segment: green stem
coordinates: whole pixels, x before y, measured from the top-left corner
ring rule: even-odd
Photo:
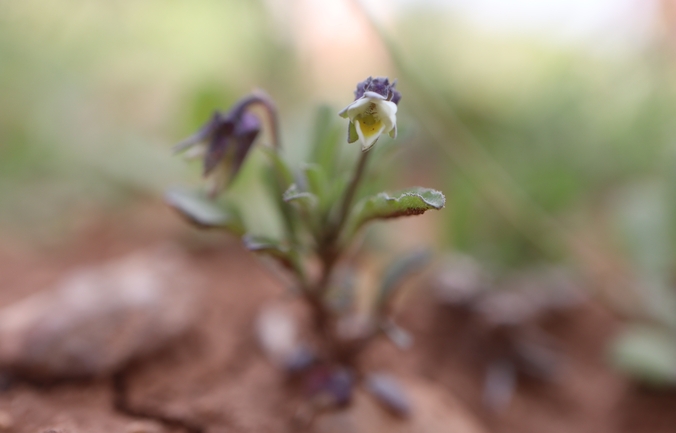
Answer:
[[[336,233],[332,234],[337,239],[344,225],[350,210],[353,201],[359,186],[364,175],[370,153],[369,151],[361,153],[358,165],[343,198],[338,219],[332,231]]]
[[[341,253],[340,248],[337,241],[340,239],[340,235],[348,216],[357,191],[362,180],[367,166],[369,152],[363,152],[360,156],[357,166],[343,197],[339,210],[338,216],[334,223],[330,223],[324,237],[320,240],[318,248],[318,255],[321,261],[322,268],[320,277],[313,291],[321,296],[326,290],[335,264]]]

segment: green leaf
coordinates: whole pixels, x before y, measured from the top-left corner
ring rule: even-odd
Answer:
[[[382,192],[373,196],[365,198],[358,203],[350,218],[347,232],[353,234],[362,226],[368,222],[377,219],[385,219],[422,214],[427,211],[433,209],[437,210],[442,209],[445,205],[445,197],[441,192],[431,189],[419,187],[413,188],[393,193]]]
[[[327,210],[331,203],[329,202],[330,194],[330,186],[328,176],[325,170],[319,164],[309,164],[304,167],[303,171],[307,185],[307,190],[313,194],[318,199],[319,209],[321,214],[324,214]]]
[[[316,195],[310,192],[300,190],[297,184],[293,183],[284,193],[283,196],[283,200],[288,203],[296,203],[302,208],[306,210],[311,210],[317,205],[318,199]]]
[[[260,150],[269,158],[273,165],[273,167],[279,179],[284,185],[282,185],[282,190],[286,189],[289,185],[293,183],[293,173],[291,169],[285,160],[279,155],[278,151],[272,148],[266,147]]]
[[[660,328],[645,326],[633,326],[618,337],[612,346],[611,353],[613,364],[620,370],[643,382],[653,385],[676,385],[676,341],[673,335]]]
[[[344,140],[343,135],[342,123],[336,115],[336,110],[329,106],[323,105],[317,109],[311,152],[310,161],[320,165],[325,171],[330,176],[334,174],[338,164],[341,140]]]
[[[245,230],[244,225],[239,215],[234,208],[227,210],[221,207],[201,193],[180,189],[170,189],[165,194],[165,199],[166,203],[177,211],[185,218],[192,223],[201,228],[215,228],[228,230],[238,235],[242,235]]]
[[[269,148],[264,148],[263,151],[272,163],[274,169],[265,173],[264,180],[274,196],[274,201],[282,217],[287,235],[292,240],[296,238],[297,228],[297,221],[294,220],[291,207],[283,198],[283,194],[288,190],[293,183],[293,173],[286,161],[282,158],[277,149]]]
[[[383,275],[381,285],[377,293],[375,308],[379,310],[385,307],[396,292],[407,278],[420,271],[430,262],[432,255],[430,251],[425,249],[413,252],[403,256],[393,262],[385,271]]]
[[[278,261],[281,265],[290,270],[302,275],[302,268],[301,268],[298,256],[292,249],[285,245],[284,245],[273,239],[264,237],[247,235],[243,239],[244,244],[247,249],[256,253],[266,255]]]

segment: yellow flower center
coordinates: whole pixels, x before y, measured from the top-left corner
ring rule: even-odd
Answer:
[[[355,117],[355,122],[360,129],[365,138],[369,138],[379,133],[381,129],[382,123],[378,116],[376,104],[371,102],[364,112]]]

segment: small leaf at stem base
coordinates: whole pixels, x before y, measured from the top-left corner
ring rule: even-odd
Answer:
[[[244,227],[240,217],[233,209],[228,211],[199,193],[187,190],[177,189],[170,189],[165,194],[165,199],[166,203],[177,211],[185,218],[192,223],[201,228],[209,228],[224,229],[239,235],[244,234]]]

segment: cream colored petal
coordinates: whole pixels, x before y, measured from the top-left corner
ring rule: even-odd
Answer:
[[[338,113],[340,117],[347,118],[348,118],[348,110],[351,106],[353,104],[350,104]]]
[[[370,91],[366,91],[362,97],[364,98],[368,98],[375,101],[380,100],[386,100],[387,98],[383,96],[378,93]]]
[[[384,116],[395,116],[397,112],[398,108],[396,104],[390,101],[382,101],[378,102],[378,108],[380,113]]]
[[[396,126],[396,115],[397,107],[394,103],[387,101],[381,101],[378,105],[378,112],[380,120],[385,124],[385,132],[390,133]]]
[[[346,108],[347,116],[350,120],[354,120],[355,117],[364,112],[373,101],[367,98],[363,97],[353,102],[350,106]]]
[[[366,151],[372,147],[383,132],[385,128],[384,123],[380,122],[380,127],[375,133],[365,134],[362,129],[362,125],[359,120],[355,120],[355,125],[358,136],[362,145],[362,151]]]
[[[393,127],[389,132],[389,134],[392,139],[396,139],[397,135],[397,126],[395,123]]]

